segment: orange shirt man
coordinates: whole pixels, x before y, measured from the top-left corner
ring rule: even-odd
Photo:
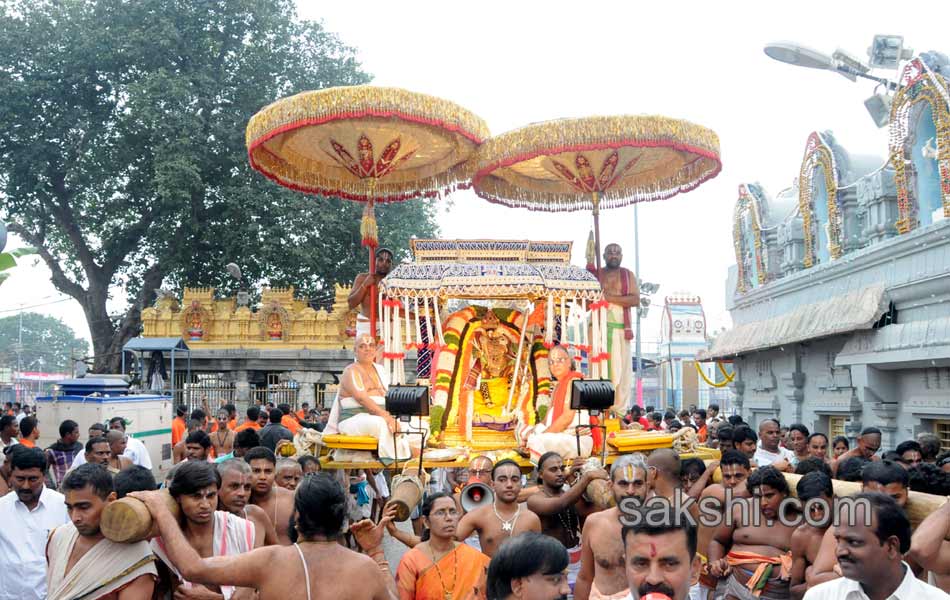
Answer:
[[[246,429],[260,430],[262,428],[258,422],[260,414],[260,408],[255,405],[250,405],[247,410],[245,421],[240,425],[234,428],[235,434]]]
[[[289,414],[285,414],[281,420],[281,425],[282,425],[291,431],[292,434],[296,435],[301,428],[301,426],[295,418]]]
[[[172,422],[172,445],[173,447],[179,443],[186,436],[187,426],[185,419],[187,412],[187,408],[183,405],[176,408],[176,416]]]

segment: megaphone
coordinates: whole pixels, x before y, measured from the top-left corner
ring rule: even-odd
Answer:
[[[465,486],[460,492],[460,503],[463,510],[466,513],[486,505],[493,503],[494,497],[493,490],[488,486],[479,482],[474,482]]]

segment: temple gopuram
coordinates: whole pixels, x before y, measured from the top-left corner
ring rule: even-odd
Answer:
[[[242,404],[252,401],[323,404],[323,395],[334,393],[339,374],[352,360],[352,340],[355,324],[355,313],[347,305],[349,287],[335,286],[335,299],[330,311],[316,310],[295,296],[295,288],[264,288],[258,306],[252,308],[245,298],[216,298],[214,288],[185,288],[181,301],[167,294],[160,295],[154,306],[142,310],[143,338],[182,338],[186,343],[191,355],[190,375],[180,368],[175,372],[177,394],[190,389],[187,399],[196,404],[205,396],[211,404],[231,402]]]
[[[811,430],[854,438],[863,427],[875,426],[882,430],[884,448],[923,432],[933,432],[950,448],[950,239],[950,67],[942,54],[926,53],[906,64],[889,115],[890,144],[877,157],[851,154],[832,132],[812,132],[805,138],[803,158],[797,172],[790,173],[791,186],[772,197],[758,182],[739,184],[732,229],[737,264],[728,273],[726,303],[735,326],[717,337],[711,349],[698,357],[734,362],[736,403],[745,419],[754,424],[772,416],[784,423],[803,423]]]

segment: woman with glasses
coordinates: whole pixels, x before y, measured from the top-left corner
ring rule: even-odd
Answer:
[[[489,559],[486,555],[462,543],[455,541],[455,534],[461,514],[453,497],[445,492],[428,495],[422,506],[422,519],[426,530],[423,535],[423,541],[403,555],[396,573],[396,580],[400,600],[433,599],[449,600],[464,598],[485,599],[486,577]]]

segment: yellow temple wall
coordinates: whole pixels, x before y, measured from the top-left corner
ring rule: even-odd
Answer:
[[[335,285],[335,302],[329,312],[310,308],[305,302],[294,297],[294,288],[265,288],[259,305],[254,311],[247,307],[238,307],[236,298],[214,298],[215,288],[185,288],[181,301],[168,296],[159,297],[154,306],[142,310],[143,337],[182,337],[191,349],[284,349],[288,350],[311,349],[346,349],[351,347],[356,311],[348,309],[347,300],[351,287]]]

